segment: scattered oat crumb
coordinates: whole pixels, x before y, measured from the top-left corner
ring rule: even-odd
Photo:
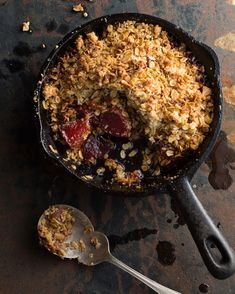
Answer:
[[[96,172],[98,175],[103,175],[105,171],[105,168],[103,167],[101,167],[97,169]]]
[[[70,242],[70,248],[74,250],[80,249],[79,248],[79,246],[78,241],[74,241],[76,240]]]
[[[58,151],[51,145],[49,145],[50,150],[54,153],[57,154],[58,154]]]
[[[30,23],[28,20],[27,22],[23,22],[21,26],[21,30],[24,32],[29,32],[30,30]]]
[[[126,158],[126,154],[124,150],[121,150],[120,152],[120,156],[123,160],[124,159]]]
[[[97,249],[99,249],[101,245],[101,244],[98,239],[97,237],[92,237],[91,240],[91,245],[92,245]]]
[[[128,156],[130,157],[134,157],[138,152],[138,150],[136,149],[134,150],[132,150],[129,154]]]
[[[74,5],[73,6],[73,11],[78,12],[83,12],[84,10],[84,8],[81,3],[80,4]]]
[[[93,176],[91,175],[85,175],[82,177],[86,180],[88,180],[88,181],[93,179]]]
[[[78,168],[74,165],[71,165],[71,168],[75,170]]]
[[[107,154],[105,154],[104,157],[104,159],[108,159],[109,155]]]
[[[88,13],[86,12],[84,12],[83,15],[83,17],[87,18],[88,17]]]
[[[59,45],[57,45],[56,44],[55,49],[58,49],[59,47]]]
[[[84,233],[87,234],[89,234],[93,232],[93,231],[92,227],[88,226],[87,225],[84,229]]]
[[[46,45],[43,43],[42,42],[39,46],[39,48],[44,49],[46,49]]]
[[[128,142],[128,143],[122,145],[122,148],[125,150],[131,149],[133,146],[132,142]]]
[[[152,174],[154,176],[158,176],[160,173],[160,169],[161,168],[157,167]]]
[[[167,156],[169,157],[174,155],[174,152],[171,150],[167,150],[166,153]]]
[[[84,252],[86,248],[86,246],[82,238],[81,240],[80,238],[79,243],[79,248],[80,252]]]

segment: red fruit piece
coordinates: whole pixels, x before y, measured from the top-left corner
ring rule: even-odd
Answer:
[[[131,125],[129,120],[123,115],[121,110],[116,108],[109,111],[104,112],[100,117],[100,126],[101,128],[104,132],[116,137],[129,137],[131,133]]]
[[[83,143],[91,132],[89,121],[85,119],[81,119],[76,121],[62,126],[61,128],[61,132],[63,137],[66,141],[68,145],[72,148],[80,148]]]
[[[105,139],[104,138],[95,136],[91,134],[87,139],[83,145],[83,149],[82,152],[85,160],[88,161],[94,158],[94,159],[103,158],[105,154],[107,154],[110,150],[114,148],[114,144],[109,140]]]

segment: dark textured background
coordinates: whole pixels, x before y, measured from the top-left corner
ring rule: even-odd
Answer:
[[[141,12],[155,15],[173,22],[182,27],[200,40],[212,46],[216,38],[235,29],[235,7],[221,0],[200,1],[166,0],[97,0],[92,3],[82,0],[90,16],[86,20],[81,14],[71,13],[71,7],[76,2],[59,0],[49,1],[14,0],[8,1],[0,0],[0,146],[0,283],[0,293],[51,293],[82,293],[86,294],[137,293],[154,293],[134,278],[108,264],[104,264],[91,268],[79,265],[72,261],[62,261],[39,246],[37,239],[36,226],[38,217],[51,203],[67,203],[78,207],[88,215],[97,229],[109,235],[112,250],[114,255],[151,278],[183,293],[199,293],[199,284],[204,283],[209,284],[209,294],[235,293],[235,276],[224,281],[215,280],[207,271],[186,226],[179,215],[177,205],[171,201],[168,195],[154,195],[141,199],[120,198],[93,192],[64,170],[47,161],[39,144],[33,118],[32,97],[37,75],[44,60],[50,51],[62,37],[67,32],[90,19],[106,14],[122,12]],[[192,184],[201,201],[227,238],[231,245],[235,250],[235,186],[232,182],[235,157],[233,149],[229,150],[225,132],[223,132],[215,150],[208,163],[203,165],[194,178]],[[234,84],[235,53],[216,48],[222,65],[222,78],[224,85]],[[226,104],[223,127],[226,131],[233,129],[235,114],[235,107]],[[33,33],[24,33],[19,30],[20,23],[30,19]],[[37,47],[43,42],[48,46],[45,50]],[[211,168],[210,179],[211,185],[207,179]],[[219,187],[224,189],[214,190]]]

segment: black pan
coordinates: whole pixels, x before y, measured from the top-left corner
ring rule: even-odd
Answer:
[[[127,13],[107,16],[96,19],[82,26],[77,28],[68,34],[63,39],[50,54],[41,71],[41,77],[35,93],[35,97],[37,112],[39,117],[41,142],[47,154],[59,162],[74,175],[88,184],[106,191],[119,192],[122,194],[134,194],[137,196],[149,195],[154,192],[161,191],[166,191],[177,200],[181,208],[190,231],[198,248],[206,266],[213,276],[219,279],[224,279],[232,275],[235,270],[235,262],[234,253],[218,229],[214,224],[194,193],[189,182],[196,171],[201,164],[209,155],[214,145],[219,134],[221,123],[223,102],[219,77],[220,72],[218,59],[215,53],[212,49],[198,41],[178,27],[162,19],[147,15],[132,13]],[[73,45],[75,38],[79,35],[94,31],[100,36],[107,25],[124,21],[126,20],[132,20],[160,25],[165,30],[178,41],[185,43],[188,48],[193,54],[200,64],[204,65],[209,84],[213,91],[214,107],[214,116],[210,131],[197,151],[188,155],[168,168],[163,174],[157,177],[152,177],[145,180],[140,188],[122,186],[115,184],[104,184],[99,177],[90,178],[87,174],[86,168],[82,166],[76,170],[73,169],[70,162],[65,162],[61,152],[55,153],[53,149],[60,150],[53,140],[49,124],[48,114],[41,105],[42,99],[41,91],[43,82],[46,77],[49,70],[58,61],[58,57],[62,55],[66,49]],[[219,256],[213,253],[215,249],[219,252]]]

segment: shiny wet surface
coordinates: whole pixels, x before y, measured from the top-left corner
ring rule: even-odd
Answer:
[[[62,261],[39,246],[37,238],[36,227],[38,217],[50,204],[63,203],[73,205],[86,213],[96,228],[109,236],[112,251],[119,258],[151,278],[184,293],[200,293],[206,289],[210,294],[235,293],[235,276],[223,281],[215,280],[207,271],[174,200],[170,199],[168,195],[151,195],[146,198],[122,198],[93,191],[64,170],[47,159],[39,144],[33,117],[32,94],[40,67],[50,51],[63,36],[68,31],[92,18],[110,13],[139,11],[165,18],[181,26],[198,39],[212,46],[216,38],[234,30],[235,8],[229,1],[171,1],[135,0],[84,2],[89,15],[87,19],[76,13],[71,13],[72,1],[13,1],[0,1],[1,46],[0,77],[1,94],[0,105],[0,164],[1,170],[0,185],[1,189],[0,206],[0,242],[1,274],[0,293],[93,293],[153,293],[148,288],[117,269],[111,269],[111,265],[103,264],[93,268],[88,268],[71,261]],[[235,107],[231,102],[225,104],[225,112],[223,124],[223,131],[212,155],[196,174],[192,183],[194,189],[211,216],[227,238],[231,245],[235,250],[235,163],[233,135],[235,128]],[[221,61],[223,86],[229,89],[235,84],[235,63],[234,52],[214,47]],[[19,29],[20,24],[29,18],[33,33],[22,33]],[[39,48],[41,43],[46,43],[46,49]]]

